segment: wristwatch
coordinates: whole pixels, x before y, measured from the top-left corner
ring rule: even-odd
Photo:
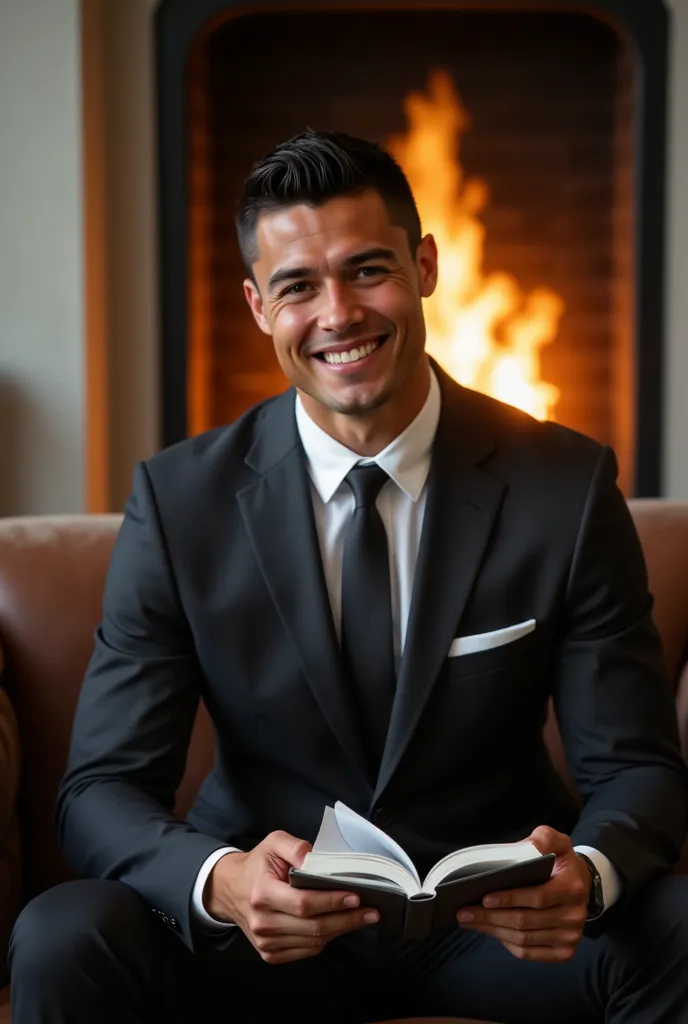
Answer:
[[[604,910],[604,901],[601,876],[597,868],[591,859],[585,854],[575,851],[577,856],[585,863],[590,875],[591,881],[586,920],[592,921],[601,916]]]

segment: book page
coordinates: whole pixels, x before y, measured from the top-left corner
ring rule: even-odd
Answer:
[[[420,878],[414,864],[406,852],[389,836],[370,822],[338,800],[335,804],[334,812],[339,832],[349,849],[388,858],[403,866],[412,876],[420,887]]]
[[[428,874],[423,884],[423,890],[433,892],[437,885],[456,872],[455,877],[462,877],[501,867],[536,859],[542,855],[531,842],[518,842],[516,843],[491,844],[466,848],[447,855],[434,866]]]
[[[312,848],[314,853],[342,853],[355,852],[347,842],[340,830],[333,807],[326,806],[320,828]]]
[[[360,881],[364,883],[375,884],[379,887],[390,888],[390,883],[403,891],[407,896],[416,895],[420,890],[420,886],[414,877],[401,865],[387,857],[374,854],[357,852],[337,853],[318,852],[314,850],[305,856],[301,871],[308,874],[341,879],[341,888],[345,890],[347,879],[354,883]]]

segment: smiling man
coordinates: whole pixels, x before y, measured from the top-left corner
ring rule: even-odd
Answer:
[[[95,650],[82,690],[56,816],[65,853],[82,879],[46,892],[27,906],[16,924],[11,950],[14,1024],[291,1020],[348,1024],[414,1014],[454,1014],[508,1022],[648,1024],[688,1021],[688,894],[685,879],[668,874],[685,836],[688,786],[638,539],[616,481],[613,452],[556,424],[543,423],[456,384],[426,357],[422,300],[435,290],[439,258],[433,237],[424,235],[402,170],[380,147],[348,136],[309,132],[282,144],[251,170],[236,223],[247,272],[244,295],[293,387],[229,425],[176,445],[138,466],[110,568]],[[350,894],[294,890],[287,875],[311,847],[325,806],[339,799],[384,828],[408,851],[422,876],[437,859],[462,845],[528,839],[557,858],[551,879],[543,885],[493,894],[426,940],[389,942],[376,929],[377,915]],[[186,821],[174,818],[174,798],[200,696],[214,719],[217,758]],[[575,801],[551,765],[541,730],[552,697],[580,800]]]

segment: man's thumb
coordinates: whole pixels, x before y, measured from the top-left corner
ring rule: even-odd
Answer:
[[[276,831],[266,837],[265,844],[269,853],[280,858],[292,867],[301,868],[306,854],[312,849],[311,844],[284,831]]]
[[[570,837],[551,828],[552,827],[542,825],[534,829],[528,840],[538,849],[541,854],[546,854],[553,853],[558,856],[562,856],[572,851],[572,846]]]

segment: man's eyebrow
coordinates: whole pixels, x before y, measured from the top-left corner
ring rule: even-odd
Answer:
[[[286,281],[297,280],[313,275],[315,271],[313,268],[305,266],[299,266],[301,267],[285,268],[275,271],[270,277],[267,284],[269,292],[273,292],[278,285]]]
[[[395,262],[398,258],[396,253],[393,249],[384,247],[373,247],[348,256],[341,262],[341,266],[348,268],[356,267],[375,259],[380,259]],[[316,273],[314,268],[306,266],[279,269],[270,276],[267,286],[269,293],[273,293],[277,286],[288,281],[295,281],[312,276]]]
[[[394,261],[398,260],[397,254],[393,249],[384,247],[373,247],[354,254],[346,258],[342,261],[342,265],[346,267],[355,267],[374,259],[380,259],[390,261]]]

